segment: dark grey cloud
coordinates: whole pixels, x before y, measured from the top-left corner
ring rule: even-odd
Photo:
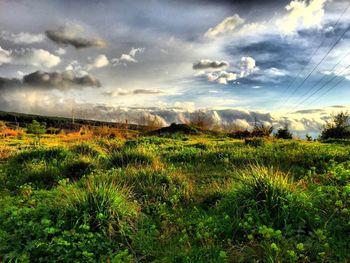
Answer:
[[[299,67],[306,64],[310,55],[310,51],[304,47],[300,45],[296,45],[292,43],[285,39],[277,37],[272,37],[264,40],[246,44],[245,43],[241,43],[235,46],[230,46],[226,48],[227,52],[231,54],[238,54],[236,53],[247,55],[254,57],[257,61],[259,67],[265,69],[273,67],[280,69],[288,69],[291,65]]]
[[[21,81],[19,79],[13,78],[12,79],[8,78],[4,78],[0,77],[0,91],[4,89],[11,88],[21,85]]]
[[[295,112],[295,113],[304,114],[311,114],[324,112],[324,110],[322,109],[308,109],[306,110],[300,110]]]
[[[346,108],[346,106],[340,105],[334,105],[330,107],[334,108],[338,108],[341,109],[342,108]]]
[[[137,89],[133,91],[133,94],[162,94],[166,92],[159,90],[155,90],[141,89]]]
[[[218,69],[225,68],[229,66],[229,63],[226,61],[212,61],[207,59],[203,59],[198,62],[193,64],[193,69],[195,70],[212,69]]]
[[[101,87],[100,81],[93,77],[89,75],[77,76],[71,71],[57,72],[49,72],[37,71],[24,76],[22,80],[14,78],[13,79],[5,78],[0,78],[0,91],[8,91],[12,89],[20,88],[33,89],[57,89],[61,90],[74,88],[91,87]]]
[[[130,91],[119,89],[119,90],[114,92],[112,91],[102,93],[106,96],[119,96],[136,95],[159,95],[166,94],[166,92],[162,90],[154,89],[137,89]]]
[[[56,72],[52,72],[48,73],[48,72],[37,71],[23,77],[23,84],[29,85],[35,87],[45,87],[50,88],[64,89],[69,88],[73,86],[88,87],[100,87],[101,85],[99,81],[95,78],[89,75],[80,76],[76,76],[72,71],[66,71],[62,73]]]
[[[92,47],[104,47],[106,46],[106,42],[104,40],[95,38],[89,38],[85,36],[83,36],[83,30],[80,26],[74,25],[67,25],[67,26],[52,30],[47,30],[45,33],[48,38],[54,42],[58,44],[67,45],[71,45],[78,49]]]

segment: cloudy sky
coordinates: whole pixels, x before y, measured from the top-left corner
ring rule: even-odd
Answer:
[[[316,131],[330,113],[349,108],[350,83],[349,50],[350,38],[350,9],[348,0],[269,0],[265,1],[251,0],[138,0],[84,0],[71,1],[65,0],[0,0],[0,110],[69,116],[73,109],[81,117],[116,121],[122,117],[115,117],[122,112],[137,121],[138,115],[146,113],[156,117],[166,124],[172,121],[182,121],[195,109],[202,109],[219,122],[233,121],[248,126],[256,116],[271,124],[288,121],[294,130],[302,132]]]

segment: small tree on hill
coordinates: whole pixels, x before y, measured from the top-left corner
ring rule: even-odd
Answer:
[[[275,135],[276,138],[281,139],[292,139],[293,135],[292,134],[289,130],[289,127],[287,123],[285,123],[283,127],[278,129],[276,134]]]
[[[311,135],[307,134],[306,135],[306,140],[308,141],[312,141],[313,139]]]
[[[273,127],[271,126],[266,126],[258,121],[256,119],[254,125],[252,132],[251,130],[251,136],[254,137],[269,137],[270,135],[273,131]]]
[[[323,127],[322,131],[321,132],[321,138],[322,140],[331,139],[349,139],[350,137],[349,114],[348,112],[340,112],[340,113],[333,115],[332,116],[331,121],[326,121],[326,123]]]
[[[37,137],[38,141],[39,145],[40,143],[40,139],[41,135],[45,133],[46,131],[46,123],[39,123],[38,121],[34,120],[33,120],[31,124],[28,125],[27,129],[27,133],[32,134],[33,134]]]
[[[210,118],[204,111],[198,110],[192,114],[190,119],[188,125],[193,126],[202,130],[207,130],[212,126],[213,126],[212,120]]]

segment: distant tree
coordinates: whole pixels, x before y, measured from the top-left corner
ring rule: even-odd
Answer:
[[[164,126],[161,120],[158,116],[154,115],[150,115],[144,114],[143,116],[142,114],[138,122],[138,123],[144,126],[144,130],[148,132],[149,131],[151,131],[159,129]]]
[[[193,126],[196,128],[202,129],[203,130],[207,130],[211,127],[213,126],[213,122],[211,119],[204,111],[198,110],[192,114],[189,122],[188,125]]]
[[[331,139],[350,139],[349,113],[347,112],[339,112],[338,114],[332,115],[332,117],[330,121],[326,121],[326,123],[323,127],[321,133],[321,138],[322,140]]]
[[[313,139],[311,135],[307,134],[306,135],[306,140],[308,141],[312,141]]]
[[[0,132],[6,129],[7,127],[5,122],[4,121],[0,121]]]
[[[276,134],[275,135],[276,138],[281,139],[292,139],[293,136],[289,129],[289,127],[287,123],[285,123],[283,127],[278,129]]]
[[[35,120],[33,120],[32,123],[27,126],[27,133],[32,134],[33,134],[37,137],[38,141],[39,145],[40,143],[40,141],[41,135],[45,133],[46,131],[46,123],[41,123]]]
[[[255,120],[253,130],[251,132],[251,136],[254,137],[269,137],[273,131],[273,127],[271,126],[266,126],[260,122],[256,119]]]

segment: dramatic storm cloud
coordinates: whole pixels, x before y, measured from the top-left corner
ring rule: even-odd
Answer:
[[[220,69],[225,68],[229,66],[229,63],[226,61],[212,61],[207,59],[203,59],[198,62],[193,64],[193,69],[197,70],[202,69]]]
[[[65,71],[61,73],[57,72],[47,72],[37,71],[24,76],[21,80],[13,78],[12,79],[0,78],[0,90],[7,90],[19,88],[34,89],[57,89],[61,90],[68,89],[86,87],[100,87],[100,82],[95,78],[89,75],[80,76],[76,76],[72,71]]]
[[[66,25],[68,26],[61,27],[57,29],[52,30],[48,30],[45,32],[47,37],[53,41],[58,44],[69,45],[71,45],[78,49],[82,48],[95,47],[105,47],[106,45],[105,41],[101,39],[87,38],[84,34],[84,28],[78,25]]]

